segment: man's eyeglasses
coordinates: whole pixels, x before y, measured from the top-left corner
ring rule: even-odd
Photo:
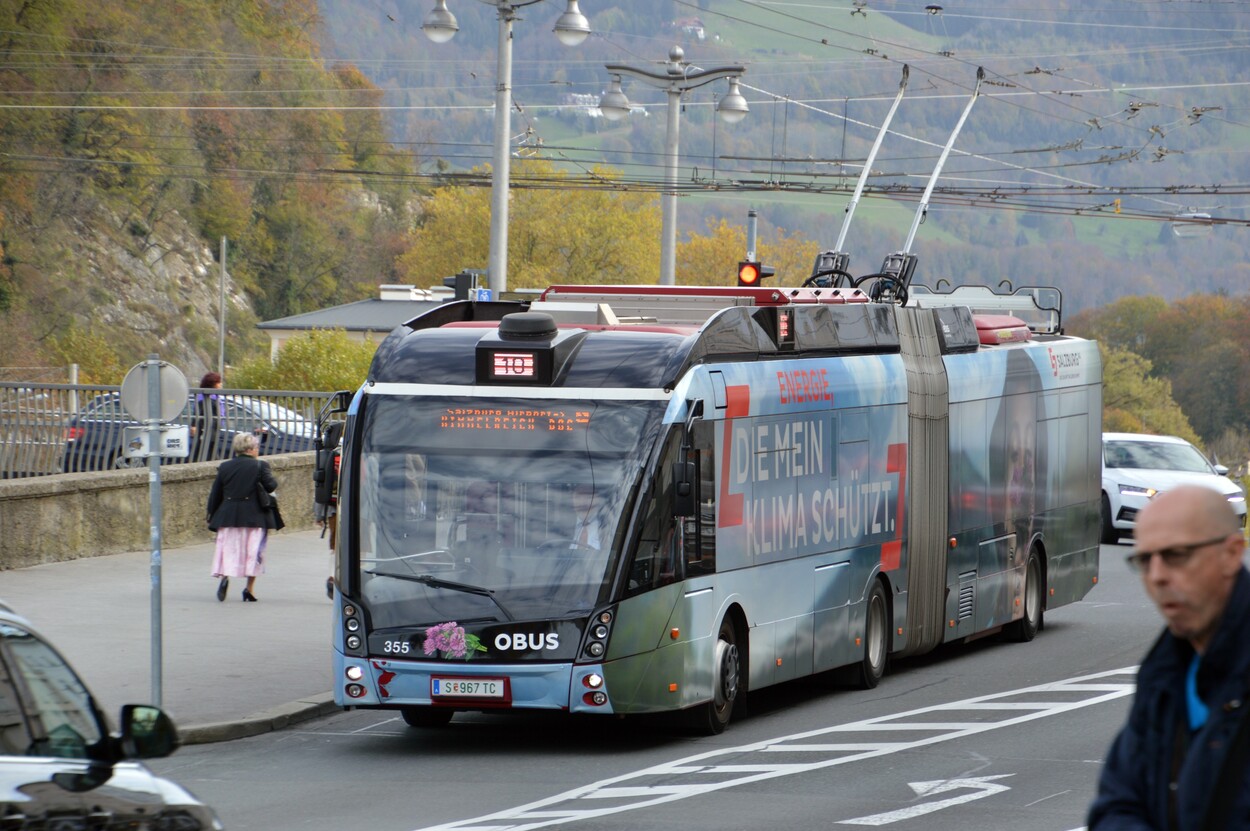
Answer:
[[[1198,550],[1225,541],[1231,535],[1225,535],[1201,542],[1186,545],[1176,546],[1155,551],[1136,552],[1126,556],[1126,562],[1134,571],[1143,572],[1148,570],[1151,558],[1157,555],[1168,568],[1177,568],[1185,566]]]

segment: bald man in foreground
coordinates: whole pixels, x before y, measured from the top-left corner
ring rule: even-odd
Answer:
[[[1250,781],[1246,774],[1250,748],[1250,620],[1250,576],[1243,564],[1244,539],[1238,518],[1222,493],[1190,485],[1159,494],[1138,514],[1134,552],[1126,558],[1165,620],[1166,628],[1141,664],[1130,717],[1111,747],[1088,818],[1089,830],[1150,829],[1157,831],[1233,831],[1250,828]]]

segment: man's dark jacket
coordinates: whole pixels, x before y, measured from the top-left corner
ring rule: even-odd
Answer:
[[[277,481],[266,462],[249,455],[238,455],[219,466],[216,477],[211,488],[207,504],[208,526],[213,530],[230,527],[277,528],[272,511],[262,508],[257,497],[258,482],[266,493],[273,493],[277,488]]]
[[[1243,567],[1236,578],[1234,588],[1217,630],[1200,662],[1197,691],[1210,710],[1206,725],[1187,737],[1188,747],[1177,776],[1172,775],[1177,740],[1186,741],[1185,676],[1195,651],[1190,644],[1165,630],[1140,666],[1136,694],[1128,721],[1112,745],[1088,819],[1088,831],[1115,831],[1119,829],[1153,829],[1160,831],[1234,831],[1250,828],[1250,784],[1244,752],[1232,787],[1231,808],[1224,823],[1205,824],[1208,808],[1239,724],[1247,713],[1250,684],[1250,573]],[[1177,782],[1175,824],[1169,822],[1169,794],[1171,782]]]

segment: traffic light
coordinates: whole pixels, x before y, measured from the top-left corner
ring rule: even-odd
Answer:
[[[753,261],[743,261],[738,263],[738,286],[743,287],[759,287],[763,279],[774,275],[775,269],[763,265],[759,262]]]
[[[469,269],[465,269],[455,275],[443,278],[443,285],[454,289],[454,300],[470,300],[477,288],[480,272]]]

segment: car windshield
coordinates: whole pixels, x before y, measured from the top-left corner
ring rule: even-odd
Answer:
[[[1105,467],[1110,468],[1122,468],[1178,471],[1209,474],[1213,472],[1206,458],[1192,445],[1167,442],[1133,441],[1108,441],[1105,447]]]
[[[367,403],[360,463],[357,538],[363,596],[376,626],[430,625],[449,620],[507,620],[566,617],[589,611],[612,570],[612,545],[629,505],[642,458],[658,433],[662,402],[494,400],[376,396]]]
[[[0,647],[12,662],[10,669],[22,681],[19,686],[0,690],[0,706],[7,720],[14,720],[14,726],[22,724],[18,695],[22,690],[33,710],[25,721],[25,729],[0,730],[0,753],[73,758],[87,758],[105,734],[86,687],[74,672],[53,649],[29,632],[13,623],[0,622]],[[6,678],[0,665],[0,683]],[[13,741],[24,745],[29,740],[29,746],[13,746]]]

